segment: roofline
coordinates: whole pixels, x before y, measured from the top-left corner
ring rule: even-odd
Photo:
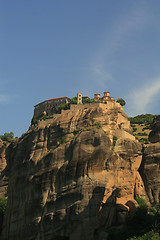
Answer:
[[[44,103],[48,101],[55,100],[62,99],[66,98],[65,99],[67,98],[68,100],[69,98],[65,96],[63,97],[56,98],[48,99],[40,103],[35,105],[34,107],[35,107]]]
[[[64,97],[54,98],[45,100],[47,101],[54,100],[67,98],[68,100],[69,98],[65,96]]]

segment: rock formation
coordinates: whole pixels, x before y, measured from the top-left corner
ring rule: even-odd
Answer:
[[[153,143],[160,142],[160,116],[158,116],[154,118],[151,128],[153,130],[150,132],[149,139],[152,144]]]
[[[131,207],[131,203],[134,199],[135,195],[140,196],[145,196],[145,192],[142,180],[137,170],[140,166],[142,157],[141,152],[141,144],[134,138],[127,115],[123,112],[123,108],[118,103],[112,102],[110,105],[98,103],[86,104],[81,106],[71,105],[71,109],[63,111],[61,114],[55,114],[53,118],[45,121],[40,121],[36,126],[31,126],[28,132],[20,139],[11,143],[7,149],[7,165],[5,172],[9,178],[8,187],[8,205],[1,239],[6,240],[39,240],[43,239],[48,240],[58,239],[83,240],[103,239],[100,236],[104,235],[103,229],[113,225],[123,223],[127,214]],[[113,142],[114,135],[118,141]]]
[[[149,136],[150,144],[144,146],[143,153],[143,158],[142,163],[140,167],[140,172],[144,182],[147,195],[148,195],[151,204],[152,203],[159,204],[160,200],[160,152],[160,116],[157,116],[154,120],[152,126],[152,130]]]
[[[2,142],[4,141],[0,140],[0,198],[5,197],[6,197],[7,193],[8,184],[8,180],[6,176],[5,175],[4,173],[3,175],[3,170],[5,169],[6,165],[6,151],[8,145],[10,145],[6,142]],[[2,230],[3,218],[4,220],[4,213],[0,211],[0,234]]]
[[[8,183],[7,177],[5,175],[1,174],[5,168],[6,166],[6,150],[9,144],[6,142],[2,142],[4,141],[0,140],[0,197],[4,197],[7,193],[7,189]]]

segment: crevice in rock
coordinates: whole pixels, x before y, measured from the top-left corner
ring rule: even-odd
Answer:
[[[148,187],[146,175],[144,173],[144,166],[145,162],[144,155],[144,145],[142,148],[142,160],[139,168],[138,171],[142,179],[145,189],[146,193],[149,191],[149,187]],[[134,197],[136,197],[135,195]]]

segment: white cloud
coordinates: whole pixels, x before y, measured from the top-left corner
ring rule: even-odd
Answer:
[[[8,95],[0,94],[0,103],[6,103],[10,101],[10,97]]]
[[[136,89],[129,93],[128,100],[127,99],[129,109],[130,117],[132,114],[132,116],[145,113],[149,113],[153,105],[154,105],[155,99],[158,93],[160,93],[160,76],[159,78],[151,80],[150,83],[146,83],[145,85],[138,89]]]

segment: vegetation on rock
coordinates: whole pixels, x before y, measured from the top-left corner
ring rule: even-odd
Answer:
[[[7,198],[3,197],[1,197],[0,200],[0,213],[3,214],[4,214],[5,211],[7,206]]]
[[[98,122],[92,124],[88,124],[87,126],[84,126],[79,129],[74,130],[73,132],[74,136],[75,136],[80,133],[86,131],[90,130],[91,128],[96,127],[98,129],[102,129],[102,125]]]
[[[126,103],[124,99],[122,98],[118,98],[117,100],[118,104],[119,102],[121,106],[127,105],[126,104]]]
[[[133,134],[139,142],[147,144],[149,143],[149,141],[148,137],[150,133],[154,118],[158,115],[146,114],[142,114],[134,117],[129,117],[130,122],[133,129]]]
[[[137,202],[139,206],[139,209],[143,209],[146,213],[148,209],[148,207],[145,199],[141,197],[136,197],[135,199]]]
[[[142,236],[138,237],[129,238],[128,240],[160,240],[160,237],[158,233],[153,233],[155,232],[151,231],[147,233]]]
[[[127,221],[125,225],[121,228],[119,228],[113,227],[109,229],[109,240],[113,240],[111,239],[117,240],[121,239],[122,240],[159,240],[160,238],[159,234],[160,232],[160,215],[158,211],[154,206],[150,209],[149,209],[144,198],[138,197],[137,196],[136,200],[139,206],[138,207],[134,216],[129,216]],[[118,237],[122,236],[121,237],[121,238]]]
[[[14,133],[12,132],[8,133],[4,133],[4,135],[0,135],[0,139],[4,141],[11,142],[12,141],[14,137]]]
[[[71,104],[77,104],[77,97],[73,97],[70,101]]]
[[[140,114],[142,115],[138,115],[134,117],[129,117],[129,122],[130,120],[131,124],[136,124],[134,123],[139,124],[145,124],[147,127],[147,125],[150,126],[150,125],[153,121],[153,120],[156,115],[148,114]]]
[[[66,103],[63,103],[59,105],[58,108],[57,113],[61,113],[62,110],[66,110],[70,108],[70,104]]]
[[[116,144],[117,138],[118,140],[117,136],[113,136],[113,143],[112,148],[113,152]]]
[[[83,104],[88,103],[92,103],[97,102],[93,99],[90,99],[89,97],[87,98],[82,99],[82,102]]]

